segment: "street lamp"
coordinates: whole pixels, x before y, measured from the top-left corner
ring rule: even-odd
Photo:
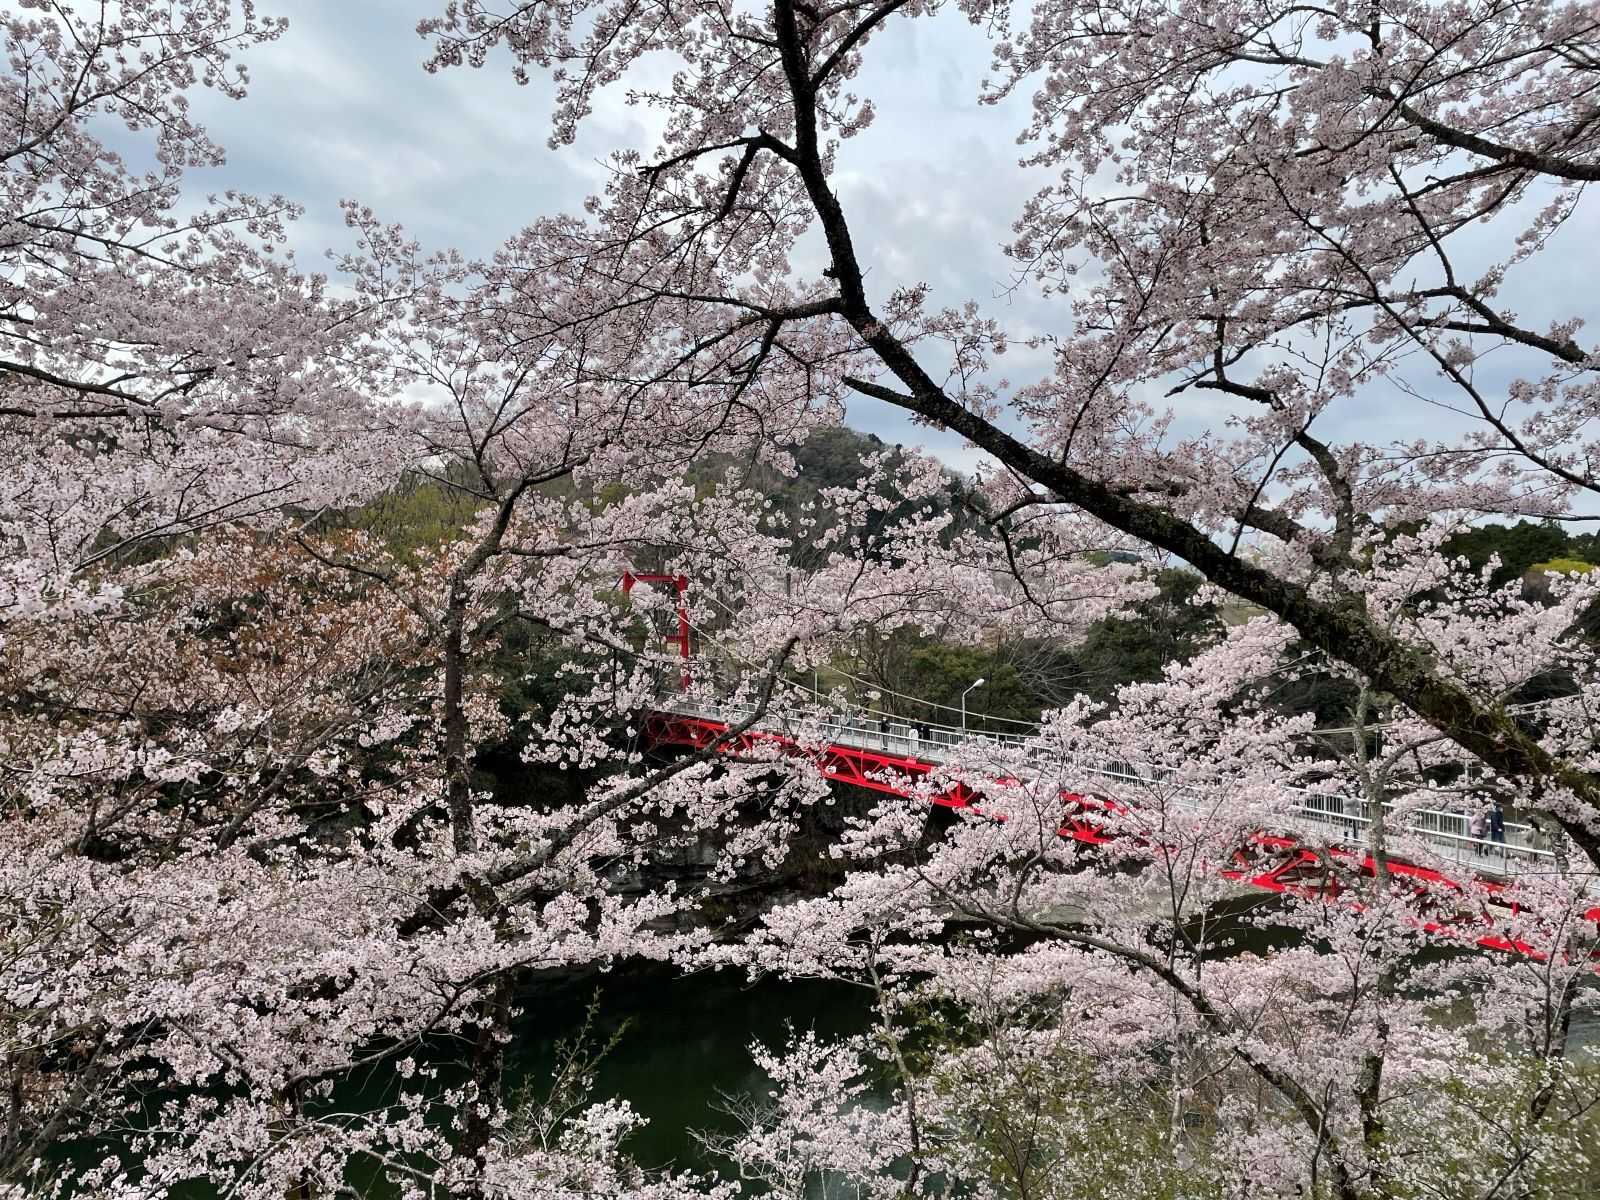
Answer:
[[[985,679],[981,676],[969,686],[961,695],[960,701],[961,707],[961,727],[964,740],[965,739],[967,728],[966,697],[968,693],[985,683]]]

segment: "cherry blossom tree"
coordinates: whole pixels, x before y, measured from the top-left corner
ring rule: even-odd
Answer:
[[[342,1195],[359,1168],[418,1196],[733,1194],[733,1184],[639,1171],[621,1147],[638,1115],[603,1097],[532,1125],[507,1104],[505,1049],[528,972],[642,957],[860,981],[880,1016],[870,1036],[758,1051],[774,1090],[724,1150],[748,1177],[797,1196],[822,1173],[866,1194],[1072,1195],[1090,1182],[1128,1194],[1534,1197],[1589,1178],[1595,1085],[1569,1053],[1597,938],[1586,914],[1600,849],[1595,650],[1576,628],[1597,585],[1560,578],[1537,603],[1448,559],[1447,536],[1484,513],[1592,516],[1594,383],[1578,317],[1525,326],[1502,296],[1559,254],[1593,172],[1594,9],[1589,4],[958,5],[994,42],[990,99],[1032,93],[1024,153],[1053,181],[1018,209],[1012,252],[1018,279],[1061,305],[1045,376],[1013,388],[991,369],[1010,335],[978,302],[938,309],[920,286],[878,295],[838,177],[841,146],[893,98],[853,94],[869,56],[912,21],[948,19],[937,3],[454,3],[425,26],[435,68],[511,59],[559,74],[553,143],[569,143],[602,89],[627,87],[660,54],[678,69],[635,96],[665,117],[660,143],[622,149],[586,215],[541,217],[481,264],[424,248],[355,203],[339,292],[284,260],[287,202],[230,195],[199,208],[179,193],[184,169],[221,160],[183,98],[196,85],[243,93],[233,53],[282,31],[243,0],[24,7],[6,17],[5,146],[3,629],[4,1180],[17,1188],[150,1196],[197,1177],[239,1196]],[[1021,747],[971,747],[848,830],[841,886],[769,913],[752,937],[718,942],[696,907],[714,882],[781,863],[792,822],[829,792],[786,748],[739,738],[763,722],[808,748],[827,738],[796,675],[863,629],[937,628],[1069,639],[1156,590],[1148,571],[1105,550],[1177,556],[1262,614],[1105,710],[1078,700]],[[882,454],[799,518],[771,512],[746,466],[791,471],[790,448],[856,396],[894,405],[986,451],[981,535],[934,513],[938,464]],[[625,569],[691,577],[687,612],[746,715],[696,755],[646,759],[640,721],[680,669],[647,632],[678,596],[617,593]],[[1397,872],[1442,863],[1406,820],[1441,799],[1510,804],[1548,830],[1555,867],[1503,894]],[[1321,872],[1266,914],[1237,914],[1238,876],[1260,865],[1307,796],[1349,804],[1370,833],[1310,839]],[[439,544],[401,551],[351,507],[406,477],[449,491],[465,516]],[[526,761],[582,777],[576,790],[512,799],[473,781],[477,746],[514,737]],[[1311,669],[1347,679],[1356,705],[1339,733],[1274,708],[1266,680]],[[565,657],[548,705],[512,714],[497,703],[497,671],[528,636]],[[1436,440],[1391,443],[1348,433],[1376,400],[1450,412]],[[705,837],[717,844],[703,886],[633,886],[645,866]],[[983,797],[930,845],[928,801],[959,780]],[[396,1077],[382,1102],[347,1105],[337,1083],[373,1066]],[[1220,429],[1195,430],[1184,409],[1200,392],[1230,407]],[[1493,960],[1468,945],[1487,922],[1523,953]],[[1114,1142],[1091,1144],[1105,1084],[1119,1100]],[[459,1072],[426,1060],[433,1035],[463,1039]],[[1529,718],[1514,707],[1533,680],[1559,693]],[[59,1158],[64,1142],[104,1150],[89,1166]],[[1492,386],[1491,352],[1518,377]]]
[[[1260,617],[1157,683],[1127,686],[1114,713],[1084,705],[1058,713],[1027,749],[968,755],[949,769],[985,789],[977,811],[923,856],[916,813],[941,778],[882,808],[840,845],[858,869],[834,894],[774,912],[749,946],[712,955],[787,974],[849,979],[871,988],[884,1023],[879,1033],[840,1045],[801,1039],[781,1059],[771,1108],[750,1112],[750,1132],[727,1147],[744,1171],[800,1195],[817,1172],[843,1174],[863,1194],[934,1190],[952,1176],[1003,1195],[1080,1195],[1091,1179],[1104,1195],[1463,1196],[1579,1195],[1592,1186],[1594,1073],[1568,1039],[1590,1009],[1592,870],[1554,870],[1520,877],[1513,894],[1453,883],[1462,873],[1405,829],[1408,810],[1437,807],[1470,758],[1413,714],[1383,724],[1378,752],[1363,690],[1344,759],[1304,753],[1312,720],[1275,712],[1259,682],[1300,658],[1288,628]],[[1426,618],[1474,645],[1473,666],[1535,672],[1565,655],[1573,614],[1510,604],[1482,617],[1448,594]],[[1312,869],[1281,905],[1246,907],[1239,883],[1271,863],[1273,831],[1290,830],[1306,846],[1304,811],[1323,795],[1357,797],[1372,823],[1360,856],[1341,853],[1350,831],[1330,821]],[[867,1117],[837,1103],[842,1087],[820,1081],[839,1071],[855,1089],[887,1076],[892,1104]],[[1409,548],[1376,565],[1408,595],[1418,585]],[[1521,951],[1510,960],[1471,949],[1490,924]],[[1568,743],[1547,731],[1550,751],[1590,762],[1593,729]],[[1515,779],[1472,779],[1464,785],[1480,796],[1520,797]],[[1091,798],[1077,816],[1095,836],[1073,837],[1061,793]],[[1394,875],[1394,863],[1443,868],[1444,876]],[[1107,759],[1133,765],[1107,777]],[[938,936],[952,921],[969,936]]]
[[[1547,609],[1460,575],[1438,548],[1459,522],[1494,513],[1594,517],[1593,352],[1580,340],[1582,310],[1524,324],[1506,297],[1552,268],[1592,177],[1594,7],[1578,4],[958,5],[994,42],[989,100],[1031,95],[1024,154],[1053,180],[1018,209],[1011,247],[1018,282],[1060,303],[1045,377],[1012,388],[991,369],[1009,340],[1004,321],[976,301],[937,309],[924,286],[881,292],[839,173],[843,145],[895,99],[862,85],[868,60],[910,22],[944,19],[941,4],[729,5],[509,4],[462,0],[425,25],[437,67],[484,66],[504,50],[520,75],[553,67],[559,87],[552,145],[569,142],[603,90],[624,87],[663,118],[661,143],[620,149],[572,262],[616,309],[681,310],[684,330],[629,356],[628,382],[641,388],[719,361],[726,340],[761,330],[750,372],[824,348],[837,374],[816,379],[961,434],[991,457],[989,523],[1001,546],[1030,547],[1042,530],[1096,522],[1198,569],[1212,584],[1274,616],[1102,714],[1070,710],[1049,726],[1069,763],[1089,739],[1161,769],[1100,816],[1125,877],[1058,836],[1060,790],[1104,795],[1105,783],[1020,762],[965,763],[991,781],[984,812],[923,863],[858,875],[834,896],[771,916],[774,953],[746,960],[784,970],[861,974],[863,945],[898,955],[904,988],[944,986],[946,954],[927,943],[951,912],[1058,946],[1036,989],[1081,989],[1098,1055],[1129,1064],[1191,1053],[1264,1098],[1253,1116],[1238,1098],[1221,1125],[1218,1186],[1245,1194],[1411,1195],[1447,1179],[1460,1195],[1539,1194],[1587,1144],[1562,1124],[1588,1101],[1557,1102],[1568,1028],[1592,938],[1580,914],[1600,843],[1589,691],[1594,648],[1571,630],[1588,599],[1579,588]],[[1390,855],[1428,861],[1392,818],[1451,780],[1473,780],[1536,816],[1577,852],[1510,922],[1542,954],[1510,972],[1466,956],[1452,971],[1423,965],[1417,913],[1435,906],[1460,924],[1459,899],[1392,885]],[[1373,874],[1339,883],[1356,903],[1328,905],[1325,889],[1281,918],[1313,940],[1264,962],[1222,952],[1186,923],[1226,897],[1218,863],[1279,822],[1294,783],[1351,793],[1372,823]],[[741,1156],[767,1182],[796,1180],[795,1160],[869,1177],[930,1142],[909,1076],[890,1140],[788,1066],[778,1100],[801,1115]],[[1253,680],[1285,668],[1291,638],[1325,670],[1349,674],[1359,699],[1338,753],[1305,754],[1310,727],[1253,710]],[[1350,430],[1379,404],[1445,413],[1432,439],[1358,439]],[[889,810],[848,852],[905,851],[917,819]],[[1520,720],[1510,705],[1546,669],[1567,682],[1549,716]],[[1473,1118],[1452,1151],[1436,1131],[1494,1093],[1519,1114],[1516,1126]],[[1472,993],[1473,1018],[1457,1030],[1421,996]],[[1221,428],[1197,429],[1184,408],[1199,394],[1227,406]],[[800,1046],[796,1054],[839,1081],[846,1050]],[[1507,1064],[1482,1047],[1515,1028],[1525,1055]],[[773,1158],[811,1120],[818,1155]],[[1484,1091],[1431,1086],[1469,1060]],[[826,247],[821,268],[801,270],[803,236]],[[1005,959],[1019,981],[1039,952]],[[1191,797],[1215,797],[1195,827]]]
[[[279,525],[287,507],[349,498],[384,485],[371,468],[387,455],[359,420],[357,312],[329,301],[322,280],[297,274],[279,249],[292,205],[232,194],[198,207],[179,190],[188,168],[221,163],[223,154],[189,115],[186,93],[199,85],[242,97],[246,80],[234,54],[281,31],[247,2],[83,5],[25,4],[0,16],[7,66],[0,92],[4,224],[0,512],[0,633],[5,669],[6,1119],[0,1161],[7,1182],[41,1181],[46,1156],[58,1139],[125,1118],[153,1077],[199,1083],[209,1070],[248,1071],[248,1032],[203,997],[252,947],[282,965],[294,917],[278,933],[261,924],[297,893],[275,856],[345,808],[346,748],[388,742],[407,719],[385,702],[398,674],[383,658],[407,640],[404,619],[338,602],[249,525]],[[283,977],[258,991],[250,1015],[271,1023],[277,989],[296,986]],[[176,545],[173,539],[229,523],[215,543]],[[192,858],[198,842],[216,851],[203,869]]]
[[[328,296],[325,278],[300,273],[283,249],[286,225],[299,211],[280,195],[264,199],[232,192],[200,204],[181,190],[186,171],[223,164],[223,151],[191,116],[187,94],[200,86],[240,99],[248,81],[238,53],[282,33],[282,21],[258,15],[250,1],[130,2],[92,5],[24,4],[0,17],[7,68],[0,98],[0,182],[5,212],[0,254],[0,437],[4,437],[3,534],[8,548],[0,611],[11,621],[56,605],[93,603],[81,573],[154,537],[358,495],[382,474],[382,449],[363,427],[359,311]]]
[[[245,1194],[334,1192],[353,1162],[412,1190],[476,1196],[563,1187],[687,1188],[630,1169],[616,1147],[635,1119],[615,1105],[578,1109],[534,1145],[505,1134],[504,1054],[520,981],[536,970],[682,952],[697,891],[620,889],[617,876],[731,822],[715,876],[783,852],[784,821],[735,822],[752,794],[776,814],[822,792],[814,776],[771,787],[774,756],[642,766],[637,715],[676,665],[634,643],[645,598],[621,605],[616,582],[642,560],[693,575],[706,595],[770,590],[795,532],[775,527],[738,475],[700,492],[673,479],[706,454],[787,464],[782,448],[828,412],[810,386],[826,356],[751,385],[738,346],[711,377],[628,386],[621,369],[662,326],[661,312],[576,318],[595,298],[571,279],[563,223],[528,232],[489,265],[430,255],[352,206],[359,249],[343,263],[351,297],[322,315],[355,314],[332,343],[378,396],[422,397],[352,410],[359,437],[296,408],[227,431],[236,447],[269,446],[260,471],[206,449],[238,400],[201,390],[217,410],[176,413],[162,444],[204,462],[247,503],[165,513],[100,458],[81,464],[130,515],[126,537],[99,510],[72,515],[89,557],[50,560],[55,589],[7,627],[8,910],[17,939],[7,965],[9,1097],[4,1175],[34,1189],[157,1191],[195,1176]],[[801,533],[830,555],[788,612],[745,604],[740,641],[763,710],[796,649],[819,654],[853,622],[947,609],[948,581],[910,567],[939,545],[940,522],[918,516],[881,535],[900,549],[895,561],[849,540],[870,502],[843,488]],[[459,496],[466,522],[439,545],[400,550],[338,502],[381,490],[403,469]],[[532,629],[568,656],[563,700],[512,728],[496,697],[508,637]],[[587,793],[513,799],[486,793],[471,777],[477,745],[516,734],[530,760],[585,775]],[[366,1110],[344,1111],[333,1084],[374,1063],[399,1070],[399,1093]],[[459,1077],[416,1063],[424,1038],[461,1034],[472,1047]],[[50,420],[100,432],[110,417],[78,411],[16,414],[18,437],[52,438]],[[936,464],[914,459],[892,483],[913,497],[942,483]],[[173,462],[111,437],[109,450],[158,481]],[[58,1148],[100,1142],[109,1148],[94,1168],[67,1170]],[[987,583],[986,571],[945,547],[946,572]],[[16,561],[24,560],[41,521],[15,527]],[[1064,582],[1095,577],[1057,555]],[[721,405],[697,404],[698,390],[720,391]],[[505,300],[538,294],[537,311]]]
[[[509,955],[476,1016],[480,1037],[473,1066],[480,1107],[467,1113],[457,1151],[481,1154],[480,1178],[493,1177],[502,1057],[523,950],[546,924],[545,907],[595,906],[613,915],[604,954],[664,954],[677,945],[649,931],[673,915],[692,916],[699,890],[651,891],[636,901],[618,901],[615,872],[709,835],[722,842],[711,882],[784,860],[792,819],[825,790],[810,772],[773,774],[785,757],[778,747],[731,760],[706,753],[642,772],[636,740],[640,713],[676,682],[679,664],[629,644],[630,612],[617,606],[616,581],[638,564],[695,580],[690,597],[656,597],[689,606],[704,656],[720,642],[732,652],[739,681],[692,678],[692,691],[734,687],[755,709],[724,741],[760,720],[807,722],[786,669],[815,660],[864,623],[885,629],[1007,609],[1036,624],[1028,604],[1075,609],[1078,627],[1148,587],[1130,567],[1094,567],[1062,528],[1019,552],[1035,582],[1027,604],[997,584],[1003,551],[974,539],[945,539],[951,518],[915,506],[945,486],[939,465],[923,457],[882,455],[863,464],[863,485],[824,492],[819,510],[790,527],[742,483],[743,462],[791,470],[785,449],[832,412],[815,387],[831,368],[829,356],[796,344],[753,384],[760,331],[740,334],[696,375],[629,381],[624,371],[649,343],[677,335],[658,306],[591,315],[592,281],[571,272],[569,228],[557,222],[528,231],[488,265],[426,256],[402,235],[352,208],[366,253],[347,263],[367,308],[385,314],[382,337],[397,389],[435,391],[439,399],[411,422],[422,445],[418,469],[464,494],[480,515],[459,541],[422,574],[340,553],[327,561],[390,588],[431,630],[443,794],[457,876],[428,896],[428,923],[450,939],[482,923]],[[592,773],[613,770],[578,805],[529,807],[474,792],[466,766],[499,717],[471,687],[508,631],[520,626],[560,638],[577,657],[573,685],[551,711],[529,715],[525,758]],[[706,457],[732,463],[720,483],[692,489],[680,479]],[[789,551],[798,540],[809,545],[816,568],[794,572]],[[763,818],[752,826],[740,820],[754,797]],[[882,513],[903,504],[910,515],[883,523]]]
[[[931,311],[923,288],[869,295],[871,248],[859,245],[833,177],[837,152],[889,99],[850,90],[872,48],[940,5],[775,3],[769,11],[691,4],[639,21],[630,5],[464,3],[421,27],[435,42],[432,66],[483,65],[503,47],[520,73],[556,65],[559,88],[552,144],[568,142],[601,90],[618,84],[647,54],[667,53],[682,65],[668,85],[634,94],[664,114],[663,144],[621,150],[588,234],[598,256],[573,260],[619,306],[685,305],[695,340],[631,358],[631,378],[650,379],[746,330],[762,331],[761,366],[799,341],[836,347],[839,385],[960,433],[993,456],[996,529],[1079,511],[1192,564],[1220,587],[1282,616],[1312,645],[1355,668],[1495,768],[1528,777],[1584,847],[1597,845],[1581,816],[1598,798],[1587,772],[1551,758],[1489,698],[1440,678],[1426,648],[1391,633],[1363,609],[1360,565],[1383,523],[1444,511],[1578,514],[1594,486],[1589,353],[1576,338],[1580,313],[1550,329],[1524,329],[1497,299],[1508,279],[1538,271],[1588,179],[1588,5],[1374,5],[1041,6],[1029,14],[991,3],[959,6],[995,38],[991,98],[1032,87],[1034,120],[1020,132],[1032,162],[1060,176],[1019,211],[1012,250],[1019,271],[1061,297],[1063,330],[1049,339],[1056,366],[1044,380],[1008,392],[984,368],[1007,341],[1003,325],[976,305]],[[1460,434],[1429,444],[1345,445],[1312,432],[1372,394],[1455,410]],[[1204,389],[1237,403],[1225,430],[1180,437],[1153,404]],[[1521,378],[1489,395],[1472,365],[1502,346],[1516,351]],[[807,229],[822,236],[829,261],[814,277],[791,270],[787,254]],[[1467,270],[1455,248],[1487,222],[1504,252]],[[715,286],[682,287],[676,273],[689,263],[718,272]],[[1027,427],[997,419],[1009,404]]]

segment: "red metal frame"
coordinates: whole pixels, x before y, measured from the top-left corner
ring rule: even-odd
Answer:
[[[679,600],[679,633],[662,639],[669,644],[678,644],[684,664],[682,670],[681,691],[688,692],[692,682],[689,662],[691,655],[691,641],[690,624],[684,597],[689,583],[686,575],[650,574],[640,574],[629,571],[623,574],[621,584],[624,595],[629,595],[636,583],[670,583],[675,587]]]
[[[731,754],[746,753],[761,747],[779,746],[789,756],[807,758],[834,781],[897,795],[910,795],[911,785],[927,776],[934,767],[917,759],[832,744],[813,752],[805,751],[792,739],[781,734],[751,729],[723,743],[719,752]],[[670,744],[706,750],[728,731],[728,725],[704,718],[667,712],[651,712],[645,720],[646,739],[653,745]],[[959,782],[953,787],[930,798],[934,804],[957,808],[970,807],[977,794]]]
[[[1390,859],[1385,866],[1390,877],[1415,880],[1420,914],[1413,919],[1423,930],[1463,939],[1488,948],[1539,957],[1542,953],[1527,942],[1459,928],[1462,921],[1493,925],[1490,904],[1516,914],[1518,907],[1506,884],[1469,876],[1464,884],[1434,869]],[[1336,858],[1370,878],[1377,869],[1372,856],[1345,848],[1310,849],[1292,837],[1258,832],[1234,853],[1234,865],[1221,871],[1228,879],[1282,894],[1337,900],[1343,889],[1324,855]],[[751,729],[721,744],[720,753],[736,754],[775,745],[791,756],[809,758],[833,781],[898,795],[910,795],[915,784],[936,770],[934,765],[914,758],[834,744],[810,752],[783,734]],[[700,717],[667,712],[650,712],[645,719],[645,735],[650,744],[708,749],[729,731],[727,724]],[[1095,797],[1062,793],[1066,809],[1060,834],[1088,844],[1104,844],[1112,840],[1094,818],[1094,810],[1116,810],[1115,803]],[[1439,907],[1428,885],[1440,885],[1460,895],[1468,911],[1443,920],[1426,915]],[[959,782],[930,798],[933,803],[954,808],[975,808],[981,793]],[[1600,907],[1586,911],[1588,920],[1600,922]],[[1468,886],[1482,895],[1471,896]]]

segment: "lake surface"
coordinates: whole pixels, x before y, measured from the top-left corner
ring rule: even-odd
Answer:
[[[834,1036],[865,1030],[871,1020],[869,992],[847,984],[766,977],[752,984],[743,973],[724,971],[682,975],[673,967],[641,963],[583,976],[537,983],[521,998],[524,1014],[517,1023],[508,1053],[508,1083],[513,1085],[531,1076],[542,1086],[556,1063],[556,1042],[577,1032],[597,988],[601,996],[595,1031],[600,1042],[626,1020],[629,1028],[598,1068],[594,1098],[622,1097],[651,1122],[627,1144],[641,1166],[710,1169],[689,1134],[693,1129],[732,1129],[732,1121],[717,1107],[723,1094],[764,1094],[770,1082],[753,1064],[749,1050],[752,1041],[781,1048],[792,1031]]]
[[[619,1041],[598,1066],[591,1099],[623,1098],[649,1123],[626,1143],[626,1149],[643,1167],[726,1173],[729,1165],[706,1156],[691,1134],[696,1130],[733,1131],[735,1123],[722,1106],[726,1096],[763,1096],[771,1084],[750,1058],[752,1042],[780,1049],[791,1036],[810,1030],[827,1039],[861,1031],[872,1023],[868,991],[844,983],[765,977],[754,982],[735,970],[684,975],[674,966],[635,962],[612,969],[538,978],[519,993],[520,1016],[515,1023],[507,1061],[508,1091],[527,1081],[537,1096],[545,1093],[558,1059],[558,1042],[577,1036],[598,991],[599,1005],[590,1036],[601,1046],[626,1022]],[[342,1082],[328,1103],[334,1107],[377,1108],[395,1098],[399,1082],[387,1064]],[[469,1052],[464,1043],[442,1037],[432,1041],[416,1056],[438,1068],[442,1087],[459,1081]],[[346,1182],[377,1200],[399,1193],[370,1164],[354,1167]],[[1600,1017],[1586,1012],[1573,1021],[1572,1052],[1593,1054],[1600,1043]],[[1292,941],[1287,930],[1241,930],[1249,949],[1262,953],[1277,941]],[[202,1179],[174,1188],[174,1200],[215,1200],[217,1189]],[[89,1146],[80,1145],[60,1157],[93,1161]]]
[[[738,1126],[720,1106],[725,1095],[764,1095],[771,1083],[751,1059],[752,1042],[780,1049],[794,1031],[833,1037],[866,1030],[872,1019],[869,992],[844,983],[765,977],[753,983],[741,972],[725,971],[684,975],[676,968],[653,963],[628,963],[607,972],[592,971],[537,980],[518,994],[519,1016],[507,1054],[507,1091],[530,1081],[537,1096],[545,1096],[558,1058],[557,1042],[577,1036],[598,990],[601,1002],[590,1033],[600,1046],[625,1022],[628,1026],[596,1071],[592,1100],[624,1099],[650,1123],[625,1142],[625,1150],[644,1168],[728,1173],[728,1164],[705,1155],[691,1134],[695,1130],[733,1131]],[[392,1064],[384,1063],[342,1080],[328,1099],[310,1106],[335,1111],[370,1111],[395,1102],[401,1086]],[[430,1039],[414,1056],[436,1070],[438,1088],[461,1083],[470,1051],[463,1041],[445,1037]],[[370,1200],[386,1200],[401,1194],[374,1163],[361,1159],[350,1164],[345,1183]],[[93,1139],[57,1145],[50,1157],[55,1163],[87,1168],[118,1148],[116,1139]],[[208,1179],[196,1178],[177,1183],[168,1193],[173,1200],[219,1200],[219,1188]],[[162,1095],[152,1097],[151,1117]]]

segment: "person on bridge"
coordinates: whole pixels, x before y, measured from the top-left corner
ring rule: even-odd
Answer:
[[[1540,856],[1550,854],[1553,850],[1553,843],[1551,837],[1540,824],[1532,823],[1524,835],[1526,847],[1529,852],[1528,857],[1529,862],[1536,862]]]
[[[1490,837],[1493,842],[1502,846],[1506,844],[1505,826],[1503,810],[1496,802],[1490,811],[1489,818]]]
[[[1480,855],[1484,853],[1482,839],[1486,830],[1486,817],[1484,811],[1480,810],[1474,813],[1469,823],[1468,830],[1470,836],[1473,840],[1474,855]]]

